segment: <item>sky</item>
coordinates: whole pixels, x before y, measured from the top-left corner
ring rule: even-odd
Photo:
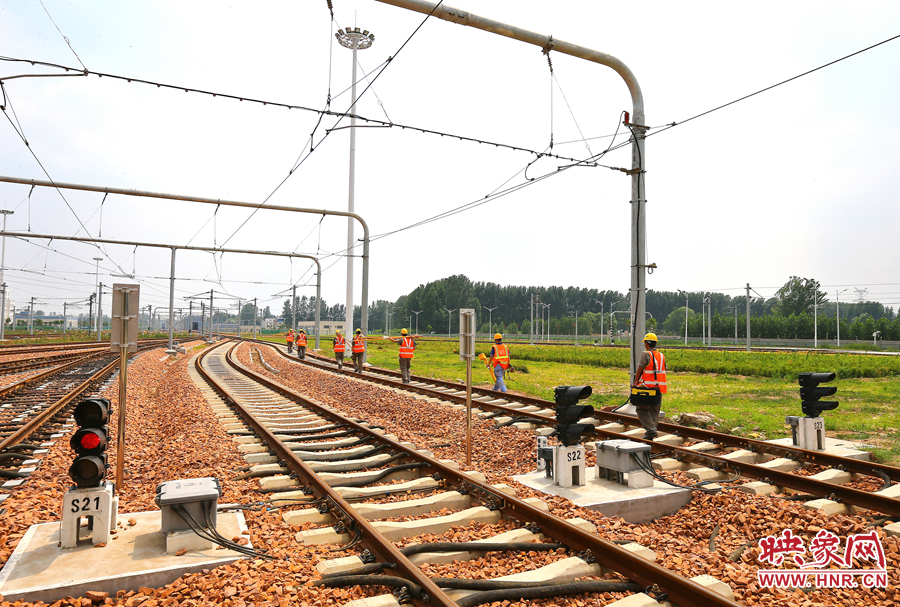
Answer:
[[[0,57],[38,61],[181,87],[175,89],[97,76],[9,78],[27,74],[65,74],[61,69],[0,60],[5,110],[0,125],[0,175],[272,205],[343,211],[348,210],[350,120],[352,52],[336,42],[335,30],[356,25],[375,34],[374,44],[358,53],[358,115],[383,122],[356,129],[355,210],[367,222],[371,235],[369,300],[394,300],[422,284],[455,274],[503,285],[570,286],[627,292],[630,285],[630,177],[617,169],[631,166],[622,112],[633,109],[624,81],[611,68],[551,51],[552,75],[545,55],[535,46],[370,0],[334,0],[333,22],[326,2],[161,2],[0,0]],[[769,297],[793,275],[819,280],[830,299],[856,300],[857,288],[894,309],[900,302],[895,230],[900,223],[900,38],[693,120],[696,116],[900,34],[900,4],[893,2],[637,2],[481,0],[449,6],[615,56],[629,67],[642,87],[649,133],[645,150],[647,261],[658,265],[646,285],[655,290],[715,291],[738,296],[748,282],[758,295]],[[346,301],[346,218],[243,208],[0,183],[0,208],[8,209],[7,231],[181,245],[302,253],[322,260],[322,297],[330,304]],[[96,282],[140,282],[142,305],[168,306],[168,249],[6,238],[4,279],[17,306],[34,296],[45,312],[86,299]],[[316,294],[311,260],[240,254],[178,251],[175,307],[187,307],[186,297],[214,289],[217,306],[254,298],[278,313],[293,284],[299,296]],[[361,264],[356,247],[354,301],[360,304]],[[466,205],[472,208],[416,227],[404,228]],[[594,166],[569,166],[610,149]],[[424,133],[383,123],[416,127],[445,134]],[[220,95],[267,101],[266,105]],[[324,116],[302,108],[337,112]]]

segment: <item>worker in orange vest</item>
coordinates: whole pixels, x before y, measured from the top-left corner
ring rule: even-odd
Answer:
[[[287,346],[288,354],[292,353],[293,349],[294,341],[294,333],[291,329],[285,336]]]
[[[340,330],[336,330],[333,342],[333,349],[338,366],[338,369],[342,369],[343,362],[346,346],[345,338],[342,335]]]
[[[508,346],[502,343],[502,334],[496,333],[494,336],[494,345],[489,354],[490,359],[488,366],[493,368],[495,377],[495,383],[493,389],[504,393],[508,391],[504,381],[504,375],[506,371],[510,366],[510,359]]]
[[[656,350],[658,339],[654,333],[647,333],[643,339],[645,350],[642,354],[634,375],[633,388],[645,388],[655,391],[655,395],[645,398],[647,402],[639,405],[635,403],[637,417],[645,431],[644,439],[653,440],[658,434],[657,427],[661,406],[662,394],[667,393],[666,367],[664,355]]]
[[[352,341],[352,358],[354,369],[357,373],[363,373],[363,361],[365,350],[365,338],[362,334],[361,329],[356,329],[355,335]]]
[[[300,329],[296,337],[296,343],[298,355],[298,358],[305,359],[305,355],[307,344],[307,337],[304,329]]]
[[[406,384],[410,382],[410,371],[411,361],[413,357],[416,346],[413,338],[408,335],[408,329],[402,328],[400,339],[387,338],[399,344],[399,363],[402,379],[402,383]]]

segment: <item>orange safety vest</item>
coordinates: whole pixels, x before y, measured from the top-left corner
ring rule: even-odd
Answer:
[[[345,353],[345,341],[343,335],[339,335],[335,337],[333,346],[334,352],[339,353]]]
[[[408,337],[403,337],[399,345],[399,354],[400,358],[406,358],[410,359],[413,358],[415,346],[412,338]]]
[[[651,362],[652,368],[648,366],[643,370],[641,382],[649,388],[658,388],[661,393],[666,393],[667,389],[665,359],[661,352],[649,350],[651,357]]]
[[[365,350],[365,344],[364,339],[362,335],[358,335],[353,338],[352,345],[352,353],[363,353]]]
[[[494,366],[500,366],[504,369],[509,368],[509,348],[504,344],[494,344],[494,354],[493,358]]]
[[[286,334],[286,340],[288,343],[292,343],[294,340],[294,334],[292,331]]]
[[[297,333],[296,345],[306,347],[307,343],[306,334],[304,333],[299,333],[298,335]]]

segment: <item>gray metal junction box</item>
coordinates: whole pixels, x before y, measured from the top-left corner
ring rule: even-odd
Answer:
[[[157,487],[155,501],[162,511],[161,530],[164,533],[191,529],[191,518],[196,522],[196,526],[207,527],[205,512],[208,512],[213,528],[216,524],[217,502],[222,493],[218,478],[201,478],[166,481]],[[174,505],[181,505],[187,512],[175,512]],[[188,520],[183,520],[182,515]]]
[[[651,465],[649,460],[650,446],[645,444],[627,440],[612,440],[596,442],[596,458],[598,467],[617,472],[626,473],[636,470],[642,470],[634,459],[632,455],[641,459],[648,467]]]

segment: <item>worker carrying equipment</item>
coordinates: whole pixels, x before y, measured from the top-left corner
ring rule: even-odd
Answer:
[[[495,379],[494,390],[505,393],[507,390],[504,380],[504,375],[510,366],[510,355],[508,346],[502,343],[502,334],[498,333],[494,335],[495,343],[489,354],[490,358],[488,365],[491,369]]]
[[[305,354],[307,346],[307,337],[304,329],[300,329],[296,337],[296,343],[298,358],[305,359]]]
[[[365,350],[365,338],[362,334],[361,329],[357,329],[351,343],[352,347],[351,349],[352,353],[351,355],[355,371],[358,373],[363,373],[363,361]]]
[[[385,338],[399,344],[399,365],[403,384],[410,383],[410,371],[411,361],[414,356],[414,352],[416,345],[413,338],[421,338],[418,334],[411,336],[406,328],[401,329],[401,337],[397,339],[385,336]]]
[[[340,330],[335,330],[335,337],[333,341],[333,349],[339,370],[342,369],[343,362],[346,346],[345,340]]]

